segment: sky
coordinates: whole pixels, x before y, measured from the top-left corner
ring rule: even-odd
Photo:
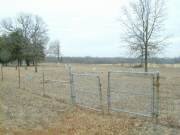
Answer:
[[[122,43],[120,38],[121,32],[121,28],[119,20],[122,11],[122,7],[128,4],[128,0],[0,0],[1,5],[0,8],[0,20],[9,17],[16,17],[20,13],[29,13],[41,16],[47,25],[49,30],[49,34],[51,41],[55,40],[59,40],[61,45],[63,56],[82,56],[105,57],[131,57],[126,48],[122,47]],[[165,22],[166,33],[171,36],[168,40],[168,45],[161,55],[158,56],[162,57],[176,57],[180,56],[180,16],[180,0],[167,0],[167,18]]]

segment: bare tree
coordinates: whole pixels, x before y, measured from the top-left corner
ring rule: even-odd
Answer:
[[[46,48],[43,46],[47,44],[45,43],[47,43],[49,39],[47,35],[47,30],[48,32],[46,25],[43,21],[39,16],[35,16],[34,19],[32,27],[32,31],[31,38],[32,47],[33,55],[34,55],[33,60],[35,64],[35,72],[37,72],[37,65],[38,61],[44,58],[45,56],[44,49]]]
[[[56,57],[58,62],[62,62],[62,54],[59,40],[56,40],[52,42],[51,43],[48,49],[48,54],[51,55],[55,56]]]
[[[143,59],[145,67],[144,68],[146,73],[148,70],[148,57],[150,56],[158,53],[163,49],[166,37],[163,37],[162,35],[164,18],[165,16],[164,12],[165,6],[164,0],[136,0],[135,2],[131,3],[130,2],[129,8],[124,9],[124,13],[121,19],[122,25],[124,29],[123,37],[122,38],[127,44],[129,49],[133,52],[137,54]]]

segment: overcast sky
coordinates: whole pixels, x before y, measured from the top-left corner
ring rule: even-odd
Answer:
[[[120,15],[122,6],[126,5],[128,0],[0,0],[1,5],[0,10],[0,19],[11,17],[15,17],[17,14],[22,12],[35,14],[41,16],[48,26],[50,39],[53,40],[57,39],[61,41],[62,51],[65,56],[87,56],[110,57],[115,57],[122,56],[129,57],[128,51],[124,48],[121,47],[120,34],[121,27],[118,19]],[[175,57],[180,56],[180,0],[167,0],[167,14],[166,29],[167,33],[171,36],[169,45],[163,54],[161,54],[161,57]]]

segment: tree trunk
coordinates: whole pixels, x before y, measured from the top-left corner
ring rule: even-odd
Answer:
[[[38,72],[37,65],[37,61],[35,59],[34,64],[35,68],[35,72]]]
[[[20,66],[20,60],[18,59],[17,67],[18,66]]]
[[[37,64],[35,64],[35,72],[38,72],[37,68]]]
[[[22,66],[22,60],[20,58],[19,63],[20,65],[18,66]]]
[[[63,57],[61,55],[61,60],[60,60],[62,64],[63,60]]]
[[[34,67],[35,65],[35,61],[33,59],[32,63]]]
[[[25,60],[26,64],[26,66],[30,66],[30,61],[29,60]]]
[[[148,72],[148,48],[146,43],[145,48],[145,67],[144,68],[145,72]]]
[[[58,64],[60,61],[60,57],[58,53]]]
[[[140,62],[140,66],[143,67],[144,59],[144,51],[142,47],[141,49],[141,53]]]

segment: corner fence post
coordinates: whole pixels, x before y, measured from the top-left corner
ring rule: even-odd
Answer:
[[[102,94],[102,89],[101,85],[102,87],[101,83],[100,78],[101,77],[97,76],[98,82],[98,87],[99,93],[100,107],[102,111],[102,113],[104,113],[103,108]]]
[[[111,87],[110,84],[110,72],[108,72],[108,82],[107,95],[108,109],[108,113],[110,113],[111,105],[111,98],[110,95],[111,97],[110,92]]]

